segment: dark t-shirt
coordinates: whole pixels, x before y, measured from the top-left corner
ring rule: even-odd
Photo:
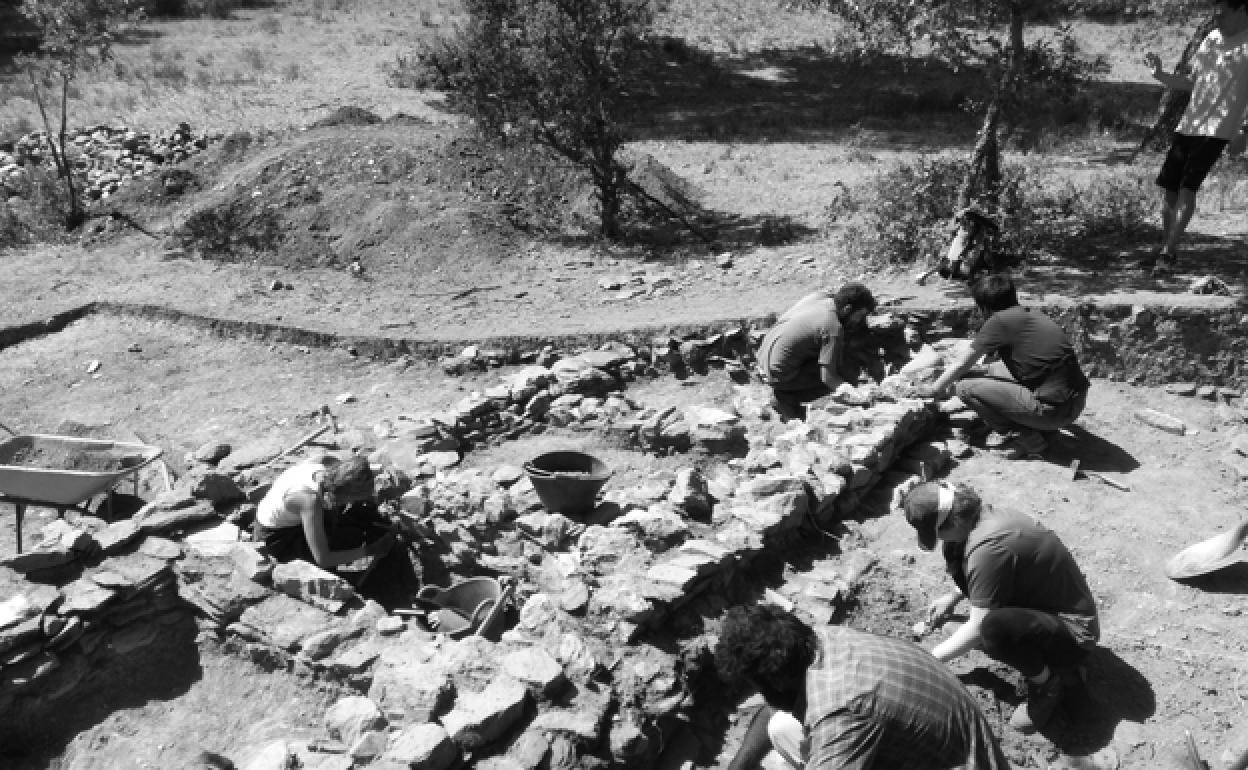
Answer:
[[[1016,608],[1036,609],[1060,616],[1081,645],[1093,645],[1099,637],[1096,605],[1085,577],[1058,536],[1030,517],[1023,514],[986,509],[964,544],[948,544],[944,551],[948,568],[972,605],[981,609]]]
[[[1063,329],[1043,312],[1017,305],[991,314],[972,342],[973,349],[980,354],[998,353],[1003,363],[1017,381],[1035,393],[1036,398],[1047,403],[1060,404],[1088,390],[1089,383],[1081,369],[1069,338]]]
[[[813,364],[832,367],[839,371],[841,360],[840,344],[844,333],[837,315],[835,301],[821,294],[804,297],[781,317],[776,325],[768,331],[759,347],[759,363],[771,384],[781,384],[795,380],[804,375],[803,369],[807,369]]]

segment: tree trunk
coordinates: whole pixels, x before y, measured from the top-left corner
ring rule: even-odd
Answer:
[[[1161,99],[1157,117],[1131,155],[1131,162],[1144,150],[1151,148],[1164,150],[1168,147],[1175,129],[1190,99],[1190,92],[1165,89]],[[1173,70],[1173,74],[1186,74],[1192,58],[1205,38],[1216,26],[1216,16],[1210,14],[1195,30]]]
[[[1016,3],[1010,3],[1009,61],[996,87],[986,112],[958,198],[958,209],[968,207],[979,195],[986,195],[990,200],[995,202],[1000,181],[1000,157],[998,135],[1003,99],[1014,90],[1025,51],[1023,7]]]
[[[67,113],[68,92],[72,78],[70,74],[63,72],[62,77],[60,126],[57,139],[60,149],[60,154],[63,176],[69,199],[70,210],[66,218],[66,229],[72,231],[82,224],[86,217],[81,201],[77,193],[73,179],[73,171],[66,153]]]

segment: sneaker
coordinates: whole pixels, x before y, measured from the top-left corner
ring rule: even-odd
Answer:
[[[1011,443],[1011,449],[1006,458],[1013,460],[1021,460],[1040,459],[1049,444],[1039,432],[1028,432],[1019,435]]]
[[[1010,726],[1021,733],[1031,734],[1047,725],[1061,701],[1063,689],[1061,677],[1053,673],[1043,685],[1036,685],[1028,680],[1026,702],[1017,707],[1010,719]]]

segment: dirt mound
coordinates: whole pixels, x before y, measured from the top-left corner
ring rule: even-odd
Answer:
[[[358,261],[366,275],[382,276],[391,271],[469,262],[489,265],[522,249],[529,236],[580,236],[598,229],[593,187],[582,170],[538,147],[501,147],[453,129],[408,121],[371,122],[364,110],[341,110],[305,131],[279,135],[229,134],[183,165],[136,181],[109,199],[108,210],[123,212],[155,233],[172,235],[170,244],[208,259],[292,268],[347,267]],[[628,216],[640,224],[677,212],[681,216],[699,216],[701,191],[648,154],[630,151],[622,156],[635,186],[627,197]]]
[[[205,258],[229,262],[248,262],[292,268],[346,266],[357,260],[366,271],[379,273],[468,260],[492,262],[517,250],[528,233],[581,231],[590,226],[590,186],[580,171],[535,149],[503,149],[444,127],[381,124],[328,127],[277,136],[237,134],[228,136],[182,168],[174,186],[164,178],[149,180],[116,196],[110,204],[142,221],[166,220],[150,227],[171,234],[178,245]],[[205,191],[189,199],[181,195],[198,190]]]

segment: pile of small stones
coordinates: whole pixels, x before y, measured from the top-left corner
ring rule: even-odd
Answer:
[[[81,177],[83,201],[103,200],[115,193],[130,180],[155,173],[161,169],[181,162],[206,148],[218,136],[196,135],[187,123],[181,123],[169,135],[159,136],[126,128],[101,125],[71,131],[66,138],[66,150],[71,167]],[[0,145],[0,198],[28,198],[32,188],[31,169],[42,168],[55,171],[51,140],[46,132],[36,130],[7,145]]]

